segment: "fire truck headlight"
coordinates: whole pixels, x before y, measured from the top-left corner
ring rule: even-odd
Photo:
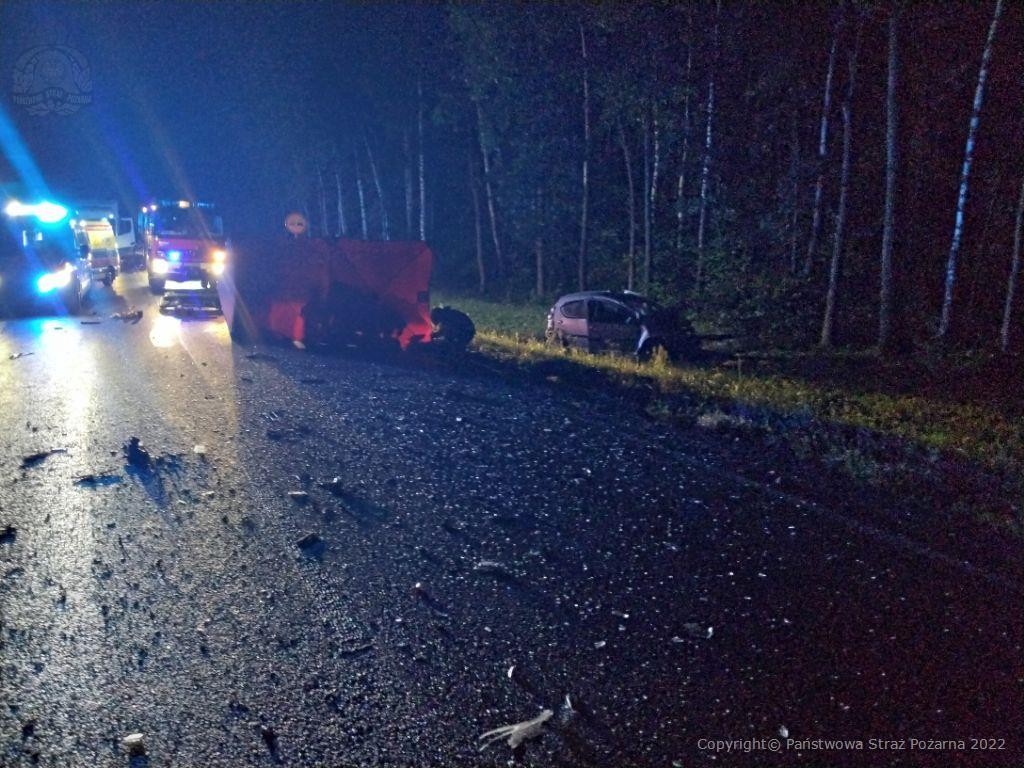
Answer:
[[[166,260],[162,258],[154,258],[151,262],[151,269],[154,274],[159,275],[167,274],[169,270],[168,264]]]
[[[221,263],[225,262],[227,258],[227,254],[225,250],[221,249],[213,250],[212,257],[214,262]]]
[[[211,273],[215,276],[221,276],[224,272],[225,266],[224,262],[216,262],[211,265],[210,268]]]

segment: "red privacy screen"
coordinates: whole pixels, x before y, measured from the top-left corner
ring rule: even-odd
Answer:
[[[429,342],[431,333],[429,288],[434,255],[423,242],[332,240],[300,237],[240,240],[232,244],[232,276],[226,287],[221,285],[222,301],[227,321],[231,324],[234,313],[239,312],[257,328],[294,340],[304,340],[306,333],[305,307],[312,302],[343,302],[352,300],[377,302],[405,323],[395,335],[403,348],[414,342]]]

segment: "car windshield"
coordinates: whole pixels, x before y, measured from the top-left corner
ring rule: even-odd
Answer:
[[[171,208],[157,211],[154,217],[154,230],[157,235],[176,236],[200,238],[214,236],[219,236],[223,234],[223,225],[221,217],[212,211],[193,208],[179,209]]]
[[[23,258],[27,255],[36,259],[44,266],[53,266],[74,258],[76,250],[71,229],[65,224],[48,227],[17,221],[8,221],[0,237],[0,260],[7,261]]]

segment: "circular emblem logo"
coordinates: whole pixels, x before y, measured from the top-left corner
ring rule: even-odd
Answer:
[[[303,214],[296,212],[292,212],[287,215],[284,223],[287,230],[294,236],[300,236],[306,234],[308,227],[308,222]]]
[[[14,67],[13,102],[25,108],[31,115],[70,115],[92,101],[92,82],[88,63],[81,53],[67,45],[39,45],[28,50],[19,57]]]

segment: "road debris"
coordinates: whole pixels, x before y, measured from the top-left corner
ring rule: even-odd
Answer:
[[[152,457],[148,451],[141,442],[139,438],[135,436],[131,436],[125,444],[123,448],[125,456],[129,464],[141,470],[149,470],[152,466]]]
[[[89,473],[78,477],[73,481],[75,485],[95,487],[115,484],[121,482],[121,477],[113,473],[103,473],[97,474],[93,473]]]
[[[9,545],[14,543],[17,535],[17,530],[14,526],[8,525],[0,533],[0,545]]]
[[[325,542],[321,537],[313,533],[307,533],[295,542],[304,555],[311,557],[318,558],[321,556],[325,548]]]
[[[507,743],[513,750],[525,741],[541,734],[543,724],[553,716],[553,711],[545,708],[536,718],[510,725],[505,725],[481,734],[477,739],[484,742],[480,748],[480,752],[492,744],[507,737]]]
[[[687,622],[683,627],[688,637],[692,639],[711,639],[714,633],[714,629],[712,626],[704,627],[697,623],[693,622]],[[672,638],[672,643],[682,643],[687,640],[677,635]]]
[[[780,737],[785,739],[789,737],[789,730],[785,725],[781,725],[778,731]]]
[[[333,495],[341,497],[345,495],[345,490],[341,479],[339,476],[335,476],[329,481],[324,483],[320,483],[318,487],[325,489]]]
[[[205,460],[207,451],[205,444],[196,444],[193,449],[193,453],[201,459]]]
[[[111,314],[111,319],[119,320],[136,324],[140,322],[143,316],[143,310],[130,307],[127,311]]]
[[[34,355],[34,352],[18,352],[10,354],[8,359],[13,361],[19,359],[23,357]]]
[[[480,574],[492,576],[499,579],[513,579],[513,572],[506,566],[500,562],[488,560],[482,560],[473,567],[473,571]]]
[[[23,456],[21,464],[21,469],[27,469],[35,466],[41,463],[52,455],[57,454],[66,453],[66,449],[62,448],[57,448],[38,452]]]
[[[308,492],[303,490],[297,490],[288,492],[288,497],[298,504],[307,504],[310,498]]]
[[[102,323],[102,321],[98,319],[85,319],[80,321],[80,325],[97,325]]]
[[[121,739],[121,744],[133,755],[141,755],[145,753],[145,748],[144,735],[138,732],[127,735]]]
[[[278,739],[276,733],[272,727],[261,725],[260,728],[260,733],[264,742],[271,754],[276,755],[278,750]]]

